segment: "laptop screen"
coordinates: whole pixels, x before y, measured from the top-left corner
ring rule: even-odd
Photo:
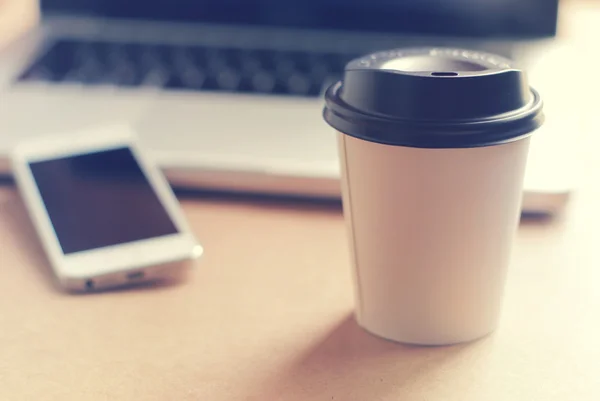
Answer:
[[[381,32],[399,34],[436,35],[478,37],[540,37],[553,36],[556,31],[558,0],[296,0],[290,1],[278,0],[42,0],[42,11],[49,14],[60,13],[105,17],[183,22],[200,22],[243,25]]]

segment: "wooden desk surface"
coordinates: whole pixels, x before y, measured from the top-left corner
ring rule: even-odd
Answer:
[[[600,162],[593,130],[579,155],[587,175],[564,216],[555,221],[523,223],[518,233],[506,294],[504,313],[498,332],[480,341],[456,347],[426,348],[402,346],[370,336],[357,327],[352,317],[352,297],[344,225],[339,208],[200,198],[183,198],[183,207],[206,251],[189,280],[174,285],[82,296],[65,295],[52,286],[46,260],[17,193],[11,185],[0,185],[0,401],[46,400],[233,401],[321,400],[368,401],[389,400],[532,401],[599,400],[600,392],[600,257],[597,234],[600,230]],[[595,94],[588,85],[576,83],[572,74],[561,88],[580,87],[578,102],[560,94],[554,98],[566,98],[556,113],[588,103],[588,116],[595,116]],[[588,18],[587,28],[597,32],[597,23]]]
[[[231,400],[457,400],[466,401],[545,400],[598,400],[600,389],[600,257],[594,238],[600,227],[600,192],[592,186],[582,189],[564,216],[555,221],[523,223],[519,231],[507,289],[503,319],[498,332],[480,341],[463,346],[428,348],[403,346],[373,337],[357,327],[352,316],[352,297],[344,225],[339,208],[202,198],[183,198],[183,208],[207,251],[187,281],[160,287],[79,296],[65,295],[51,285],[46,261],[15,188],[7,184],[0,188],[0,400]]]

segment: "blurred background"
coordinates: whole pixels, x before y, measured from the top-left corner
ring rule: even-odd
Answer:
[[[166,64],[168,76],[158,83],[167,88],[190,88],[194,84],[178,71],[178,65],[190,61],[205,77],[197,89],[250,91],[318,95],[324,77],[336,78],[347,59],[372,51],[403,46],[434,45],[468,46],[497,52],[510,57],[516,57],[513,41],[533,40],[553,37],[557,31],[558,0],[385,0],[363,1],[359,0],[289,1],[263,0],[173,0],[133,0],[125,2],[117,0],[42,0],[40,4],[30,0],[3,0],[2,37],[5,44],[37,22],[41,14],[46,20],[56,17],[78,18],[79,30],[86,17],[94,22],[113,20],[134,23],[161,22],[160,38],[154,38],[140,26],[137,30],[131,25],[129,35],[119,35],[129,41],[121,48],[102,49],[102,44],[88,41],[69,44],[50,51],[49,58],[56,54],[62,62],[46,60],[44,72],[34,68],[26,78],[32,79],[42,74],[55,81],[73,78],[73,69],[85,65],[85,57],[95,56],[102,65],[95,75],[112,73],[112,83],[134,85],[145,81],[140,64],[148,61],[150,50],[157,50],[155,56]],[[313,50],[313,59],[306,54],[291,54],[288,69],[309,74],[303,78],[315,82],[288,82],[284,79],[275,79],[272,85],[256,85],[245,71],[253,67],[271,73],[273,68],[286,69],[278,64],[274,54],[235,54],[240,47],[246,49]],[[130,45],[146,41],[184,43],[176,38],[183,30],[195,26],[206,29],[183,39],[209,45],[223,44],[222,48],[211,48],[209,54],[199,48],[137,49]],[[210,69],[230,67],[228,78],[219,79],[217,72]],[[103,81],[100,77],[85,76],[85,72],[80,72],[82,81]],[[331,51],[330,57],[316,53],[319,49]],[[130,71],[122,66],[128,61],[133,64]],[[48,24],[53,28],[60,24]],[[120,71],[108,71],[111,67]]]
[[[582,88],[590,89],[598,80],[578,73],[584,65],[594,62],[593,45],[597,2],[588,0],[339,0],[286,1],[282,0],[57,0],[0,0],[0,174],[9,174],[6,155],[18,140],[51,132],[73,131],[117,120],[133,125],[175,186],[338,196],[336,147],[332,134],[321,118],[323,89],[340,78],[347,61],[373,51],[408,46],[451,46],[492,52],[513,59],[529,72],[531,83],[543,94],[549,118],[545,145],[535,147],[533,153],[534,187],[556,186],[565,170],[548,172],[548,165],[555,165],[558,133],[573,129],[583,135]]]

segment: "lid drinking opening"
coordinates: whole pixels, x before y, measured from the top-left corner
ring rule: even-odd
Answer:
[[[455,72],[433,72],[429,75],[441,77],[455,76],[458,76],[459,74]]]

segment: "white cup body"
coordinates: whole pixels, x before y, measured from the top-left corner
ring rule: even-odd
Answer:
[[[451,149],[429,149],[379,144],[338,133],[344,213],[349,235],[356,304],[357,322],[369,332],[388,339],[406,343],[429,345],[444,345],[474,340],[493,331],[499,319],[506,274],[515,233],[520,216],[523,182],[530,138],[495,146]]]

